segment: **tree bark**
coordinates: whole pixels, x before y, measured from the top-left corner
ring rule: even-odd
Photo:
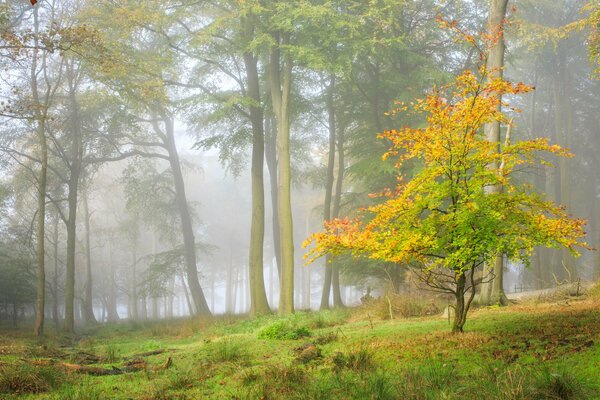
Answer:
[[[180,215],[183,235],[187,278],[189,289],[195,306],[196,314],[200,316],[209,317],[212,315],[199,282],[197,267],[196,246],[192,223],[186,196],[183,176],[178,153],[176,147],[174,133],[174,123],[173,119],[164,114],[161,116],[165,125],[165,129],[166,147],[168,152],[170,165],[173,176],[178,210]]]
[[[508,0],[490,0],[490,9],[488,21],[488,32],[495,40],[489,51],[486,65],[490,78],[503,77],[504,59],[505,52],[504,29]],[[484,271],[491,271],[493,278],[489,282],[481,284],[481,290],[479,299],[479,303],[483,305],[497,304],[504,305],[508,303],[503,287],[503,255],[499,254],[491,264],[485,266]],[[498,151],[500,144],[500,121],[495,121],[485,125],[484,129],[487,140],[491,142],[497,143]],[[488,189],[489,194],[498,193],[502,190],[500,186],[493,186]],[[501,103],[497,107],[499,112],[501,109]],[[499,165],[492,165],[491,168],[497,168]]]
[[[269,175],[270,191],[272,210],[272,219],[273,251],[275,258],[278,279],[281,275],[280,271],[281,261],[281,253],[279,227],[279,218],[277,209],[278,199],[278,195],[277,191],[278,185],[276,146],[277,140],[277,131],[276,124],[272,123],[271,118],[267,118],[265,124],[266,136],[265,157]]]
[[[37,241],[36,254],[36,301],[34,335],[38,338],[42,338],[44,331],[45,289],[45,228],[46,206],[47,171],[48,167],[48,150],[45,131],[46,127],[47,102],[48,98],[46,96],[46,105],[41,105],[39,97],[37,79],[37,63],[38,51],[37,47],[38,40],[37,35],[39,31],[39,17],[38,12],[39,6],[34,6],[33,17],[34,15],[34,25],[35,45],[32,62],[31,71],[31,82],[36,120],[36,131],[37,137],[40,147],[40,169],[38,177],[38,202],[36,236]]]
[[[64,330],[70,333],[74,333],[74,311],[75,289],[75,261],[76,239],[76,225],[78,194],[78,189],[82,166],[82,137],[80,125],[79,110],[79,105],[76,96],[76,86],[77,86],[74,67],[74,62],[72,61],[67,69],[68,75],[68,85],[72,124],[72,143],[69,166],[68,196],[68,218],[66,222],[67,226],[67,256],[65,286],[65,307]]]
[[[113,237],[111,236],[108,241],[109,263],[109,281],[108,279],[109,289],[107,305],[107,318],[109,322],[115,322],[119,320],[119,317],[117,307],[117,301],[115,273],[115,267],[113,259],[113,254],[112,247]]]
[[[87,194],[84,190],[83,197],[84,225],[85,232],[86,270],[86,278],[84,286],[84,297],[83,308],[85,321],[86,325],[96,324],[97,322],[94,315],[93,306],[93,285],[91,253],[90,238],[90,214]]]
[[[572,148],[573,125],[573,111],[568,89],[570,87],[567,76],[567,61],[563,51],[559,46],[557,57],[557,75],[554,81],[554,99],[555,107],[554,111],[555,117],[555,127],[560,145],[568,148]],[[565,206],[568,212],[572,212],[571,180],[572,182],[571,162],[569,158],[565,157],[561,157],[559,161],[559,166],[560,182],[559,186],[560,196],[560,203]],[[563,269],[559,272],[559,276],[563,276],[571,282],[576,281],[578,277],[574,258],[567,249],[560,249],[560,257]]]
[[[265,151],[264,134],[264,118],[261,104],[257,58],[251,52],[245,52],[243,56],[246,71],[248,95],[253,103],[249,108],[252,130],[252,165],[251,169],[252,191],[252,213],[250,239],[249,256],[250,316],[270,313],[264,282],[264,256],[263,251],[264,241],[265,219],[264,179],[263,175]],[[242,23],[248,27],[244,30],[251,32],[247,37],[252,37],[252,21],[245,18]]]
[[[335,87],[335,75],[331,75],[327,96],[328,123],[329,137],[329,149],[327,167],[327,171],[325,187],[325,195],[323,217],[324,221],[331,220],[332,197],[334,182],[335,159],[336,145],[336,121],[333,95]],[[320,306],[320,310],[329,309],[329,303],[332,280],[333,272],[333,268],[331,264],[331,257],[328,253],[325,258],[325,273]]]
[[[137,223],[137,216],[134,222],[133,230],[131,239],[132,241],[132,261],[130,282],[129,297],[129,318],[134,321],[138,320],[138,309],[137,305],[138,301],[137,286],[137,250],[139,230]]]
[[[273,107],[277,121],[278,131],[277,149],[278,165],[278,208],[281,256],[279,314],[288,314],[294,312],[294,255],[293,226],[291,204],[291,178],[290,155],[290,112],[289,108],[290,102],[293,64],[289,53],[285,53],[281,61],[279,46],[271,51],[269,77],[270,75],[271,94]],[[281,46],[287,46],[290,41],[290,35],[286,33],[281,33]],[[283,65],[279,65],[283,61]]]

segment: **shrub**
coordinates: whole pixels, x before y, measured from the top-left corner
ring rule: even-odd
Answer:
[[[339,352],[334,353],[331,359],[333,366],[333,371],[338,373],[344,369],[348,369],[353,371],[362,373],[370,369],[374,366],[372,353],[366,347],[362,347],[346,354]]]
[[[311,335],[311,333],[307,327],[301,326],[298,327],[291,324],[291,322],[283,320],[279,320],[265,327],[258,332],[258,337],[264,339],[289,340],[297,340]]]
[[[226,338],[206,344],[206,349],[208,353],[207,359],[214,362],[225,362],[246,361],[249,359],[249,355],[242,343],[231,338]]]
[[[66,376],[63,371],[52,366],[34,366],[22,363],[17,363],[4,366],[0,366],[0,393],[20,394],[35,393],[42,393],[58,387],[66,380]]]

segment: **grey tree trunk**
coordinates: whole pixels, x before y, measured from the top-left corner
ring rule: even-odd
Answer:
[[[282,66],[280,66],[281,58],[279,46],[271,51],[269,73],[272,102],[278,128],[277,148],[278,168],[278,208],[281,256],[279,314],[288,314],[294,312],[294,253],[293,230],[291,203],[291,177],[290,154],[290,102],[293,64],[289,53],[284,53]],[[281,47],[289,46],[290,38],[289,33],[281,33]]]
[[[76,239],[76,224],[79,182],[82,168],[82,136],[80,124],[79,110],[79,106],[76,95],[77,85],[77,80],[74,61],[71,61],[67,68],[68,93],[70,102],[72,140],[69,164],[68,199],[68,217],[66,222],[67,228],[67,256],[65,286],[65,313],[63,329],[67,332],[74,333],[74,311],[75,289],[75,261]]]
[[[251,169],[252,185],[252,217],[251,224],[249,256],[250,316],[270,313],[264,282],[264,257],[263,253],[265,222],[264,180],[263,175],[265,151],[263,122],[264,118],[261,103],[257,59],[252,53],[246,52],[243,57],[246,71],[248,96],[252,99],[253,103],[249,108],[252,128],[252,165]],[[252,20],[244,19],[243,24],[251,26]],[[245,30],[252,32],[252,28],[250,27]]]
[[[197,267],[196,246],[190,212],[185,191],[185,186],[178,153],[175,142],[174,131],[174,120],[163,113],[161,116],[165,125],[165,130],[164,134],[166,147],[169,157],[169,162],[173,176],[178,210],[180,215],[183,235],[187,280],[191,296],[194,303],[196,314],[200,316],[209,317],[212,315],[199,282]]]
[[[86,277],[84,287],[83,312],[86,325],[96,324],[97,322],[94,315],[93,306],[93,294],[92,290],[93,288],[92,265],[91,256],[90,233],[90,216],[88,200],[88,195],[84,190],[83,197],[84,223],[85,235]]]
[[[490,49],[487,60],[487,70],[491,77],[498,77],[502,78],[503,74],[505,49],[505,43],[503,34],[508,2],[508,0],[490,0],[488,24],[488,33],[496,40]],[[502,253],[496,257],[494,262],[484,267],[484,275],[488,272],[490,273],[487,282],[481,284],[481,290],[478,302],[483,305],[488,305],[495,304],[506,305],[508,301],[503,288],[503,269],[504,265]],[[500,121],[495,121],[485,125],[484,129],[486,137],[488,141],[497,143],[498,149],[500,145]],[[498,193],[503,189],[499,186],[489,187],[488,193]],[[498,111],[502,110],[499,103]],[[497,168],[497,165],[493,165],[492,168]]]
[[[137,284],[137,250],[139,230],[138,231],[137,219],[134,224],[132,238],[132,260],[130,280],[129,297],[129,318],[134,321],[138,320],[138,309],[137,305],[138,301]]]
[[[567,148],[572,148],[573,134],[573,111],[568,89],[570,85],[568,81],[565,52],[559,47],[557,50],[557,75],[553,86],[554,102],[555,130],[558,136],[558,143]],[[560,180],[559,188],[560,194],[560,203],[565,206],[568,212],[572,212],[571,180],[572,182],[571,161],[568,157],[561,157],[559,161],[559,169],[558,169]],[[562,276],[571,281],[575,281],[578,277],[574,258],[567,249],[560,249],[560,258],[563,269],[556,274]]]
[[[344,145],[345,137],[345,126],[341,123],[337,123],[337,141],[338,163],[337,179],[333,201],[332,217],[337,219],[340,215],[341,203],[341,198],[345,173],[345,156],[344,152],[345,144]],[[339,275],[339,269],[334,266],[332,273],[332,279],[333,301],[335,309],[344,307],[344,303],[341,295],[341,291]]]
[[[281,255],[281,251],[279,227],[279,218],[277,209],[278,199],[278,195],[277,191],[278,185],[276,146],[277,140],[277,131],[276,124],[272,123],[271,118],[266,119],[265,127],[266,135],[265,156],[267,167],[269,173],[270,193],[272,208],[272,224],[273,246],[273,251],[276,262],[277,275],[280,277]]]
[[[114,265],[112,245],[113,243],[113,238],[111,235],[108,242],[109,264],[109,277],[108,282],[109,288],[107,306],[107,318],[109,322],[115,322],[119,320],[119,317],[117,307],[116,279],[115,263]]]
[[[36,236],[37,241],[36,252],[36,300],[34,334],[38,338],[42,338],[44,331],[45,289],[46,282],[45,271],[45,228],[46,206],[47,171],[48,167],[48,150],[46,138],[46,118],[48,103],[49,88],[46,93],[45,104],[41,103],[39,98],[37,76],[38,39],[37,35],[39,31],[39,17],[38,12],[39,6],[34,6],[33,17],[34,15],[34,47],[30,78],[34,105],[33,108],[36,121],[36,133],[38,142],[40,146],[40,169],[38,177],[38,202]]]
[[[331,220],[332,197],[334,182],[335,159],[336,145],[336,123],[334,103],[333,97],[335,88],[335,75],[331,75],[327,97],[328,120],[329,142],[329,149],[327,167],[327,172],[325,186],[325,194],[323,216],[324,221]],[[333,269],[330,263],[331,257],[328,253],[325,258],[325,271],[320,306],[320,310],[329,309],[329,302],[331,289]]]

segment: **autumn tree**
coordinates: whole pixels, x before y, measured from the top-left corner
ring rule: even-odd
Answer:
[[[587,246],[579,240],[584,236],[584,220],[569,218],[564,208],[546,200],[515,179],[518,171],[545,161],[538,156],[541,151],[569,158],[571,153],[557,145],[550,145],[545,138],[510,143],[510,120],[498,108],[502,95],[518,95],[529,91],[530,87],[523,84],[513,84],[491,75],[484,65],[477,74],[467,70],[449,86],[435,89],[424,99],[410,103],[415,111],[427,115],[427,125],[423,128],[405,128],[387,131],[379,136],[392,144],[385,157],[397,158],[398,186],[381,194],[387,201],[368,208],[356,219],[339,219],[325,222],[324,232],[314,234],[306,241],[317,244],[309,253],[310,260],[328,253],[338,255],[348,252],[356,256],[397,263],[409,267],[424,287],[453,295],[456,302],[452,332],[462,332],[477,288],[481,283],[493,278],[493,270],[483,274],[477,274],[481,268],[500,254],[527,264],[534,246],[565,247],[577,256],[577,246]],[[504,144],[499,149],[496,142],[487,140],[482,127],[496,120],[509,127]],[[400,170],[407,162],[416,162],[421,166],[410,181],[403,181]],[[489,186],[501,186],[502,190],[488,193]]]

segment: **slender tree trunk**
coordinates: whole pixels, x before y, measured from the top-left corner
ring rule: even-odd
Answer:
[[[340,216],[341,202],[341,197],[343,189],[343,183],[345,171],[345,156],[344,151],[345,127],[340,123],[338,126],[337,142],[338,156],[338,168],[335,192],[333,200],[332,218],[337,218]],[[335,308],[343,308],[344,304],[342,299],[339,275],[339,268],[334,266],[332,274],[332,280],[333,300]]]
[[[87,194],[84,190],[83,197],[84,225],[85,232],[86,270],[86,278],[84,286],[84,298],[83,305],[84,317],[86,325],[95,324],[97,323],[94,315],[93,306],[93,295],[92,291],[93,287],[93,282],[91,262],[90,228],[90,214]]]
[[[176,201],[181,220],[184,244],[187,279],[192,299],[193,299],[197,315],[207,317],[212,315],[199,282],[197,267],[196,250],[196,246],[191,218],[187,201],[183,176],[174,136],[174,121],[169,117],[162,115],[165,126],[166,147],[169,155],[169,161],[174,180],[174,184],[176,195]]]
[[[111,236],[108,241],[109,263],[109,289],[107,305],[108,319],[109,322],[115,322],[119,320],[119,317],[117,309],[117,301],[115,271],[115,267],[113,258],[113,254],[112,245],[113,237]]]
[[[230,260],[229,265],[227,269],[226,286],[225,299],[226,304],[225,305],[225,310],[226,314],[232,314],[234,310],[235,305],[233,301],[234,286],[233,275],[233,265],[232,260],[230,254]]]
[[[267,117],[265,125],[267,135],[267,139],[265,149],[265,156],[267,167],[269,173],[270,193],[272,209],[272,221],[273,249],[276,262],[277,276],[280,277],[281,253],[279,218],[277,209],[278,199],[278,185],[276,145],[277,141],[277,131],[276,124],[272,123],[271,119]]]
[[[331,75],[327,96],[328,121],[329,139],[329,149],[327,167],[327,171],[325,187],[325,195],[323,217],[324,221],[331,220],[332,197],[334,182],[335,159],[336,145],[336,124],[334,103],[335,75]],[[328,253],[325,258],[325,273],[320,306],[320,310],[329,309],[330,290],[331,290],[333,268],[330,263],[332,258]]]
[[[572,149],[573,123],[573,113],[572,106],[568,89],[570,87],[567,76],[566,57],[559,47],[557,57],[557,75],[554,81],[555,127],[560,145]],[[559,185],[560,197],[560,203],[565,206],[568,212],[572,212],[571,180],[572,182],[571,163],[569,158],[565,157],[561,157],[559,161],[560,187]],[[574,258],[567,249],[560,249],[560,257],[563,269],[558,276],[565,276],[568,280],[575,281],[578,277]]]
[[[252,214],[250,238],[249,259],[250,312],[251,316],[270,313],[264,282],[264,264],[263,253],[265,222],[264,180],[263,175],[265,151],[263,122],[264,118],[261,103],[257,59],[252,53],[246,52],[243,57],[246,70],[248,93],[254,104],[249,107],[251,120],[253,141],[252,148],[252,165],[251,169],[252,183]],[[252,21],[245,18],[242,23],[250,26],[247,30],[252,34]],[[247,37],[252,37],[250,33]]]
[[[70,333],[74,333],[74,312],[75,290],[75,261],[76,239],[76,224],[79,182],[82,168],[82,136],[80,127],[79,108],[78,102],[76,96],[76,80],[73,61],[68,68],[69,101],[70,99],[72,126],[72,145],[70,157],[70,162],[68,188],[68,200],[67,239],[67,256],[65,286],[65,307],[64,330]]]
[[[31,82],[35,113],[37,126],[36,127],[37,138],[40,146],[40,169],[38,177],[38,202],[36,236],[37,241],[36,256],[37,271],[36,274],[36,299],[34,335],[38,338],[43,337],[44,329],[45,291],[45,228],[46,206],[47,171],[48,167],[48,150],[45,132],[46,128],[46,114],[47,102],[42,113],[39,109],[43,108],[39,98],[37,79],[37,63],[38,51],[37,47],[38,41],[37,35],[39,31],[39,17],[38,12],[39,6],[34,6],[34,25],[35,45],[32,62],[31,71]]]
[[[58,285],[59,265],[58,242],[59,237],[58,233],[59,219],[58,215],[55,215],[54,223],[53,238],[53,243],[54,271],[52,279],[53,291],[53,307],[52,314],[55,328],[58,330],[60,326],[59,315],[59,289]]]
[[[292,78],[292,63],[291,56],[287,52],[283,57],[283,64],[280,69],[281,54],[278,47],[271,51],[269,72],[273,107],[277,121],[278,129],[277,151],[278,165],[278,207],[281,256],[279,314],[288,314],[294,312],[294,252],[293,229],[291,202],[291,177],[290,154],[290,112],[289,108],[290,102]],[[289,45],[290,37],[289,33],[281,33],[281,46]]]
[[[132,228],[134,229],[132,237],[132,261],[130,282],[129,297],[129,318],[134,321],[138,320],[138,309],[137,304],[138,300],[137,285],[137,252],[138,238],[139,232],[137,222],[135,222],[135,226]]]
[[[191,316],[195,314],[192,302],[191,301],[188,289],[185,281],[185,277],[181,274],[180,278],[182,285],[186,302],[188,309],[190,317]]]
[[[490,78],[497,77],[502,78],[503,74],[505,49],[504,33],[504,23],[506,16],[508,0],[490,0],[488,24],[488,33],[496,40],[488,53],[487,68]],[[490,277],[489,282],[481,284],[481,291],[479,299],[479,303],[485,305],[497,304],[504,305],[508,303],[503,287],[503,255],[499,254],[492,263],[484,268],[485,271],[491,271]],[[485,132],[487,140],[491,142],[497,143],[498,151],[500,144],[500,121],[495,121],[485,125]],[[499,186],[493,186],[488,189],[489,194],[498,193],[503,189]],[[497,109],[501,112],[501,104],[498,104]],[[491,168],[497,168],[499,165],[492,165]]]

